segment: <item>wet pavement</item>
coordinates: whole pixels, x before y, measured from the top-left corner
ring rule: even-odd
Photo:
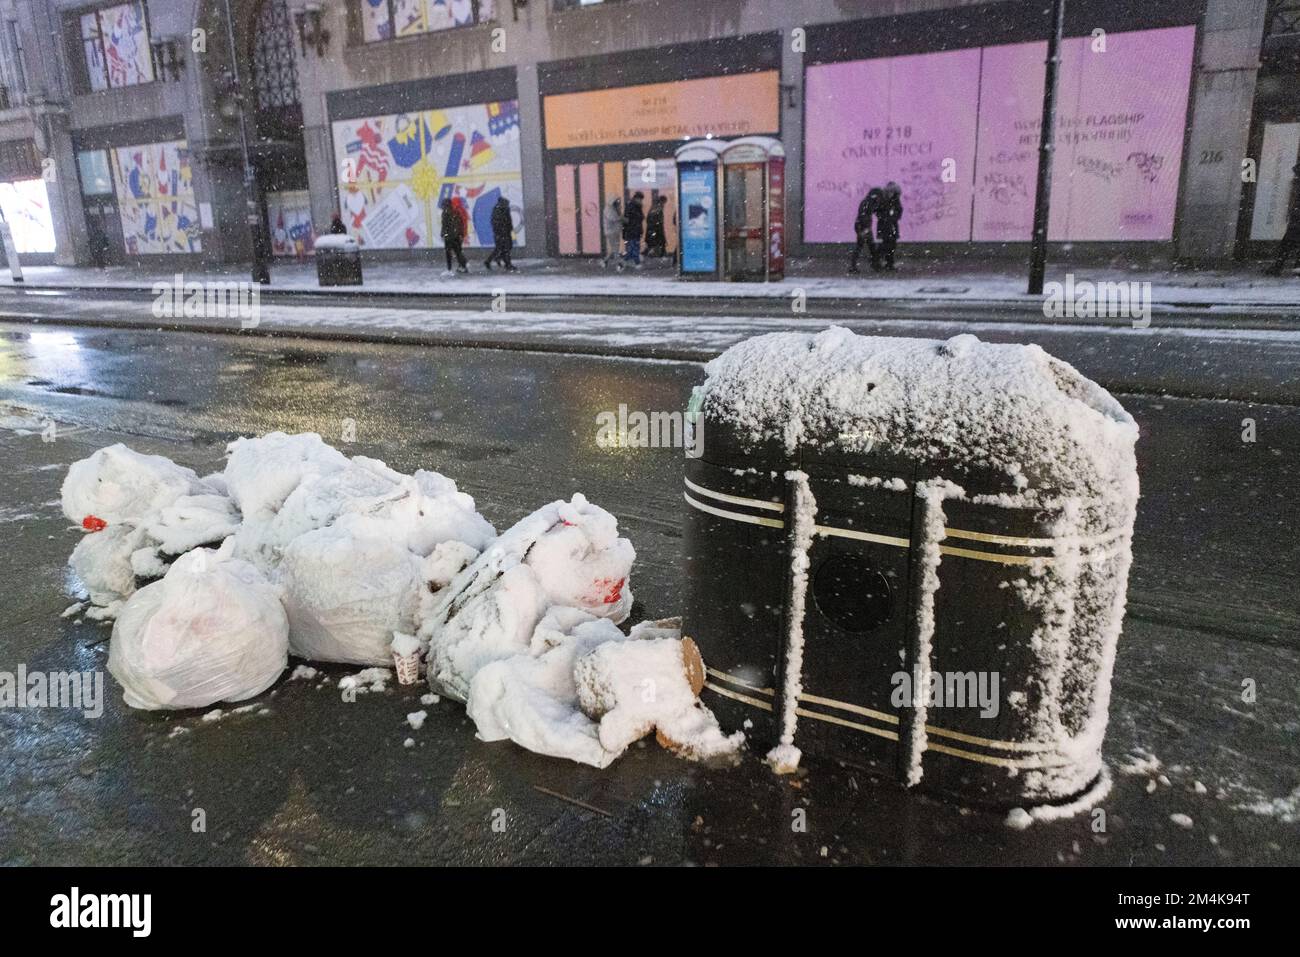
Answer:
[[[1118,659],[1106,754],[1116,774],[1101,833],[1092,814],[1016,832],[999,815],[902,792],[875,768],[807,759],[799,777],[776,779],[752,752],[735,768],[707,768],[677,760],[650,742],[603,772],[477,740],[461,706],[442,700],[416,733],[405,722],[426,687],[363,694],[346,704],[335,685],[352,668],[324,668],[314,681],[283,679],[249,711],[206,722],[200,713],[152,714],[126,709],[110,677],[102,718],[57,709],[0,711],[0,861],[7,863],[720,863],[1300,863],[1300,620],[1295,593],[1300,407],[1133,394],[1122,397],[1143,428],[1138,460],[1143,486],[1127,621]],[[615,513],[639,552],[632,579],[641,616],[674,614],[680,592],[681,460],[674,449],[602,450],[595,445],[596,413],[614,409],[677,410],[702,376],[698,363],[190,334],[0,326],[0,447],[7,477],[0,495],[0,670],[103,669],[109,628],[60,614],[69,602],[64,564],[79,535],[59,513],[59,489],[65,465],[114,440],[171,457],[202,472],[220,467],[225,442],[237,434],[314,430],[352,454],[373,455],[404,471],[431,467],[456,479],[500,529],[546,501],[580,491]],[[39,431],[47,417],[59,425],[55,442],[42,442]],[[1255,374],[1280,381],[1296,370],[1263,366]],[[344,419],[355,419],[357,442],[341,444]],[[1256,443],[1241,442],[1244,418],[1255,419]],[[1258,686],[1257,701],[1241,701],[1247,678]],[[1130,360],[1101,350],[1097,365]]]

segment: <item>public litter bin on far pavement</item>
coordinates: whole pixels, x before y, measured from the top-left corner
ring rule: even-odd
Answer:
[[[319,286],[359,285],[363,284],[360,247],[356,239],[348,235],[328,234],[316,238],[314,246]]]
[[[806,751],[865,766],[967,803],[1000,806],[1069,802],[1105,781],[1101,756],[1113,662],[1123,616],[1138,488],[1135,422],[1110,394],[1037,346],[983,343],[969,334],[941,341],[859,336],[835,327],[818,334],[777,333],[744,341],[711,362],[692,400],[698,457],[686,459],[686,589],[683,632],[698,644],[709,670],[704,699],[728,728],[747,724],[753,747],[777,746],[770,760]]]

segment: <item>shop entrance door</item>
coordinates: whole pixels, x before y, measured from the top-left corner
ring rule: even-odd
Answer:
[[[724,278],[731,280],[764,280],[766,268],[765,205],[766,201],[765,166],[760,163],[731,163],[724,165]]]
[[[122,227],[116,202],[111,195],[99,196],[83,196],[83,202],[86,221],[88,250],[91,262],[95,266],[122,265],[125,261]]]

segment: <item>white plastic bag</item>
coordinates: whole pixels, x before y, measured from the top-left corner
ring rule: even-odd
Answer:
[[[552,604],[581,608],[589,613],[618,623],[626,619],[632,607],[633,597],[627,582],[635,556],[635,550],[628,539],[619,537],[616,518],[605,510],[589,502],[579,493],[569,502],[553,503],[556,521],[529,547],[525,560]]]
[[[531,643],[538,654],[522,654],[488,663],[477,671],[470,685],[466,708],[477,729],[479,738],[488,742],[509,739],[532,752],[564,758],[603,769],[622,752],[607,749],[600,740],[598,725],[579,710],[573,667],[579,658],[606,642],[621,643],[625,637],[609,620],[597,618],[578,609],[554,607],[538,624]]]
[[[80,526],[91,516],[109,525],[130,521],[141,523],[183,495],[210,493],[192,470],[178,465],[165,457],[138,453],[120,443],[96,451],[90,456],[71,465],[62,485],[62,504],[64,515]]]
[[[534,630],[550,606],[570,606],[617,623],[625,619],[633,599],[627,581],[635,554],[630,542],[618,536],[615,518],[576,493],[570,502],[554,501],[518,522],[488,546],[476,560],[456,576],[424,619],[419,636],[429,643],[428,676],[432,687],[458,700],[465,700],[476,671],[488,663],[529,651]]]
[[[138,590],[124,605],[112,631],[108,668],[123,687],[125,702],[132,707],[146,709],[181,709],[206,707],[220,701],[240,701],[261,693],[277,679],[287,665],[288,623],[276,589],[253,566],[228,556],[229,550],[198,549],[178,558],[163,579]]]
[[[84,535],[70,556],[69,563],[74,573],[85,587],[93,604],[100,606],[109,606],[130,596],[136,591],[135,573],[132,560],[134,553],[141,548],[146,534],[132,523],[118,522],[102,530]]]
[[[364,520],[347,515],[336,524],[299,535],[285,548],[279,572],[290,629],[291,653],[310,660],[368,665],[392,665],[390,642],[394,632],[414,633],[420,598],[420,560],[400,544],[367,528]]]
[[[349,464],[346,456],[327,444],[315,433],[288,434],[273,432],[259,438],[240,438],[228,444],[228,460],[223,473],[229,494],[238,506],[246,520],[257,517],[268,517],[276,512],[306,475],[326,473],[344,468]]]
[[[679,637],[640,637],[646,635],[680,634],[661,627],[661,623],[642,623],[627,641],[601,644],[574,663],[574,678],[582,713],[599,722],[598,736],[603,749],[619,755],[632,743],[654,731],[660,744],[685,757],[700,759],[734,753],[743,742],[743,734],[723,735],[715,716],[697,698],[705,679],[704,665],[693,642]]]

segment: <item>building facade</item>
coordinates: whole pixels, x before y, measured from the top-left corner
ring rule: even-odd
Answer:
[[[83,265],[224,263],[248,260],[255,229],[279,257],[305,256],[337,213],[374,259],[437,256],[439,203],[458,197],[470,214],[469,246],[489,246],[491,205],[506,198],[524,256],[593,256],[604,253],[600,213],[610,199],[639,191],[676,209],[674,149],[687,139],[761,134],[781,138],[787,154],[787,248],[792,255],[840,255],[851,240],[855,208],[866,188],[895,180],[904,192],[902,239],[918,256],[1023,255],[1032,220],[1049,4],[1036,0],[390,0],[0,0],[0,205],[25,259]],[[1284,213],[1300,141],[1300,0],[1095,0],[1067,4],[1049,235],[1062,255],[1215,263],[1265,254]],[[676,218],[668,216],[669,249],[676,243]]]

